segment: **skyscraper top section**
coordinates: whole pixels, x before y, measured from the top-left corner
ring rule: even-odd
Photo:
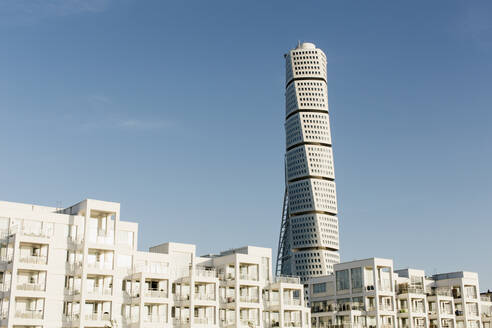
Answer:
[[[296,48],[292,50],[285,56],[286,60],[286,88],[295,80],[312,79],[318,79],[323,81],[326,83],[327,76],[326,67],[327,64],[326,55],[312,43],[300,43]]]

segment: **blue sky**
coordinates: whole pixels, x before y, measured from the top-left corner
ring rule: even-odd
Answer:
[[[123,219],[140,221],[140,249],[167,240],[196,243],[200,254],[248,244],[277,248],[283,191],[284,119],[284,54],[300,40],[314,42],[327,53],[329,94],[340,216],[342,261],[374,256],[394,258],[396,266],[424,268],[428,274],[457,270],[479,271],[482,289],[492,288],[492,171],[492,2],[486,1],[260,1],[0,0],[0,200],[68,206],[86,197],[121,202]]]

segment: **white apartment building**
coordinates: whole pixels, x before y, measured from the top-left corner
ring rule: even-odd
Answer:
[[[285,120],[286,141],[285,172],[286,188],[285,192],[276,269],[278,273],[300,276],[302,283],[312,277],[326,275],[333,272],[333,265],[339,262],[339,230],[338,226],[336,188],[328,103],[326,55],[312,43],[300,43],[285,55],[286,67],[286,82],[285,97],[286,101]]]
[[[312,311],[312,327],[320,328],[335,327],[344,327],[369,328],[373,327],[394,328],[492,328],[492,308],[491,295],[480,295],[478,275],[472,272],[458,272],[439,274],[427,277],[423,271],[414,269],[394,270],[392,259],[372,258],[337,264],[333,275],[313,278],[308,283],[309,300]]]
[[[116,203],[89,199],[65,209],[0,201],[0,327],[17,328],[100,327],[139,328],[177,327],[308,327],[310,323],[310,310],[304,304],[303,289],[298,278],[273,276],[271,249],[248,246],[223,252],[217,255],[196,256],[194,244],[167,243],[153,247],[147,252],[137,251],[138,223],[120,220],[120,205]]]

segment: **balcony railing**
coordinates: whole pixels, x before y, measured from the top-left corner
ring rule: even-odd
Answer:
[[[443,296],[452,297],[453,295],[450,289],[440,288],[438,288],[431,291],[431,296]]]
[[[393,311],[393,307],[391,305],[381,304],[379,306],[379,310],[384,311]]]
[[[383,279],[378,281],[379,290],[384,291],[391,291],[392,289],[391,281],[388,279]]]
[[[283,301],[284,305],[300,306],[301,304],[301,300],[299,299],[294,298],[292,299],[284,299]]]
[[[81,261],[75,261],[77,262],[67,263],[66,262],[66,266],[67,270],[73,272],[73,271],[77,271],[81,269],[82,269],[83,265]]]
[[[80,314],[70,314],[66,315],[66,313],[63,317],[63,320],[66,321],[71,322],[75,322],[80,320]]]
[[[112,263],[108,262],[93,262],[91,263],[87,263],[87,267],[93,269],[110,270],[114,269],[113,268]]]
[[[402,287],[398,289],[398,294],[405,294],[409,293],[416,294],[423,294],[425,293],[423,288],[421,287]]]
[[[144,322],[147,323],[165,323],[167,322],[167,318],[165,316],[151,315],[146,315],[148,316],[144,316]]]
[[[242,302],[253,303],[257,303],[259,302],[259,298],[256,296],[240,296],[240,301]]]
[[[188,301],[190,300],[190,296],[189,294],[177,295],[179,294],[174,294],[174,297],[173,297],[175,301]]]
[[[80,294],[80,290],[76,289],[65,289],[64,292],[65,295],[70,296],[78,295]]]
[[[107,296],[111,296],[112,294],[112,290],[109,288],[102,288],[104,289],[98,288],[94,288],[96,289],[88,289],[88,291],[87,291],[89,295],[96,295]]]
[[[168,297],[168,293],[167,290],[150,289],[143,291],[144,296],[154,298],[166,298]]]
[[[85,315],[85,319],[89,321],[105,321],[110,320],[111,317],[109,313],[90,313],[92,314],[87,314]]]
[[[213,278],[217,277],[217,274],[215,270],[214,269],[196,268],[194,272],[195,272],[195,276],[198,278]]]
[[[197,300],[211,301],[215,300],[215,295],[213,294],[195,294],[194,297]]]
[[[280,276],[276,276],[274,281],[276,282],[287,283],[296,284],[300,284],[300,278],[298,277],[288,276],[282,275],[278,275]]]
[[[20,230],[21,235],[32,237],[45,238],[50,238],[53,234],[53,230],[51,229],[28,229],[24,228]]]
[[[230,297],[221,297],[220,300],[222,303],[233,303],[235,302],[235,298],[232,296],[228,296]]]
[[[228,273],[224,273],[218,274],[219,279],[224,281],[228,281],[235,280],[235,276],[234,273],[230,273],[230,272]]]
[[[29,283],[25,283],[17,285],[17,289],[19,290],[30,291],[44,291],[45,289],[45,285],[41,284]]]
[[[15,313],[15,317],[17,318],[28,319],[43,319],[43,311],[41,310],[34,310],[32,311],[18,311]]]
[[[47,257],[45,256],[40,256],[24,255],[19,258],[19,261],[22,263],[35,264],[39,264],[43,265],[47,264]]]
[[[201,324],[214,325],[214,318],[199,317],[195,317],[194,319],[194,323],[197,324]]]
[[[258,281],[258,279],[257,275],[241,273],[240,275],[240,279],[242,280],[257,281]]]
[[[284,324],[285,327],[300,327],[302,326],[300,321],[285,321]]]
[[[255,327],[259,326],[259,323],[253,320],[250,320],[242,319],[240,320],[242,327]]]

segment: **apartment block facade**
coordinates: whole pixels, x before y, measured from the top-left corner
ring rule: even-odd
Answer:
[[[414,269],[394,270],[392,259],[371,258],[337,264],[333,275],[311,279],[308,284],[309,301],[312,311],[312,327],[318,328],[339,327],[370,328],[374,327],[395,328],[492,328],[492,303],[490,294],[480,294],[478,274],[471,272],[458,272],[439,274],[427,277],[423,271]]]
[[[310,327],[310,309],[304,304],[303,287],[297,277],[273,277],[271,249],[248,246],[223,252],[217,255],[197,256],[195,246],[189,244],[167,243],[153,247],[147,252],[137,251],[138,223],[120,220],[120,204],[88,199],[65,209],[0,201],[0,327],[16,328],[101,327],[155,328],[160,327]]]

